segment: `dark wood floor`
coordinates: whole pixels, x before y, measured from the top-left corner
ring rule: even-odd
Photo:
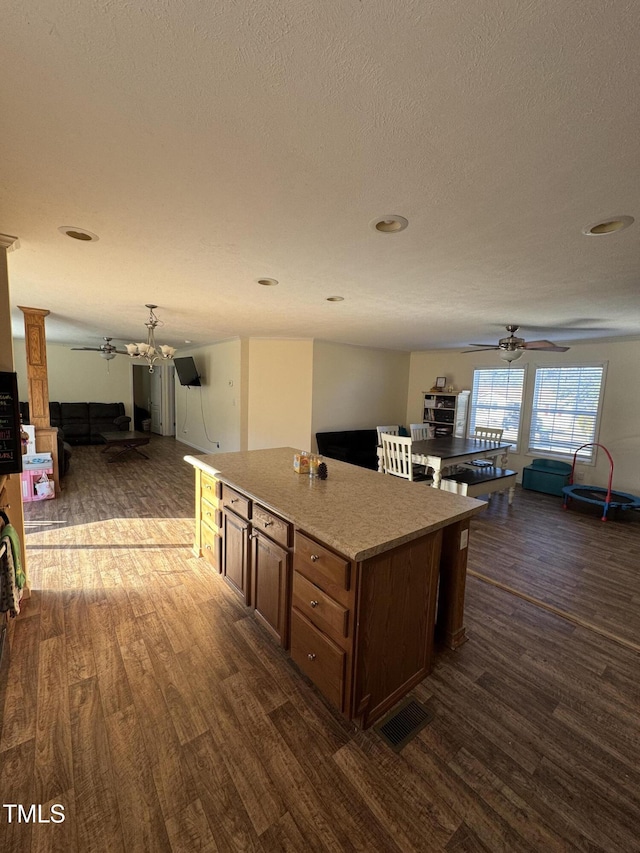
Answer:
[[[52,803],[63,803],[67,820],[60,824],[8,823],[6,808],[0,815],[0,851],[14,851],[286,851],[448,851],[452,853],[542,851],[640,851],[640,694],[638,644],[640,621],[640,527],[638,516],[602,524],[594,514],[560,511],[559,500],[518,489],[512,508],[501,495],[472,524],[466,611],[469,641],[455,652],[440,651],[434,671],[413,693],[433,711],[433,720],[397,755],[372,730],[360,733],[333,712],[252,619],[225,584],[190,554],[193,522],[192,469],[180,460],[190,449],[169,439],[154,439],[148,462],[133,456],[108,465],[97,447],[76,447],[62,498],[26,506],[27,536],[33,595],[12,627],[9,671],[0,741],[0,803],[42,804],[45,818]]]

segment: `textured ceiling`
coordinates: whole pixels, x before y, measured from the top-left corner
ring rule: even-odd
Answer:
[[[496,341],[507,323],[518,323],[524,336],[562,341],[640,335],[640,19],[636,0],[567,2],[330,0],[237,0],[209,4],[194,0],[142,0],[133,4],[89,0],[10,0],[3,4],[1,46],[0,232],[19,236],[20,248],[9,255],[12,305],[48,308],[47,339],[66,344],[98,345],[105,334],[124,341],[141,339],[147,302],[158,303],[163,342],[205,344],[235,336],[309,337],[410,351]],[[596,238],[582,235],[584,226],[623,213],[638,220],[628,230]],[[404,215],[410,226],[399,234],[379,234],[369,223],[387,214]],[[56,230],[66,224],[98,233],[95,244],[73,241]],[[15,335],[23,336],[22,315],[15,307]],[[257,285],[262,276],[279,280],[277,288]]]

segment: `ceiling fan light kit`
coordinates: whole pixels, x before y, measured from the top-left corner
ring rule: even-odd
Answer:
[[[524,354],[524,349],[519,349],[515,350],[504,350],[499,353],[500,358],[510,363],[520,358]]]
[[[154,363],[159,360],[169,360],[173,358],[176,352],[176,348],[166,345],[157,345],[155,339],[155,330],[159,325],[163,325],[153,310],[158,306],[154,304],[145,304],[149,311],[149,317],[145,325],[147,329],[147,342],[131,343],[126,345],[127,354],[133,359],[146,361],[149,366],[149,373],[154,373]]]

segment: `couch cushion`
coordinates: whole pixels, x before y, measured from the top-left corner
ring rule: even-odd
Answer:
[[[71,403],[63,402],[60,405],[60,413],[63,426],[73,423],[83,423],[88,425],[89,421],[89,404],[85,402],[75,402]]]
[[[61,404],[58,402],[49,402],[50,421],[51,427],[59,427],[62,425]]]
[[[88,404],[89,410],[89,422],[100,421],[107,421],[112,423],[116,418],[125,414],[123,403],[101,403],[91,402]]]
[[[115,419],[124,415],[124,403],[98,403],[92,402],[88,404],[89,408],[89,431],[91,443],[96,443],[100,441],[100,434],[104,432],[115,431],[120,427],[115,423]]]
[[[83,444],[88,442],[89,438],[88,404],[83,402],[73,403],[63,403],[60,403],[60,416],[61,420],[60,425],[64,434],[64,440],[71,444]]]

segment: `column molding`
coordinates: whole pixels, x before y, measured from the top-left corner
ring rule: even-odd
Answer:
[[[30,421],[36,429],[36,452],[50,452],[53,460],[53,472],[56,494],[60,493],[57,429],[51,427],[50,420],[48,380],[46,344],[45,318],[50,314],[49,310],[22,306],[18,306],[24,315],[27,375]]]

